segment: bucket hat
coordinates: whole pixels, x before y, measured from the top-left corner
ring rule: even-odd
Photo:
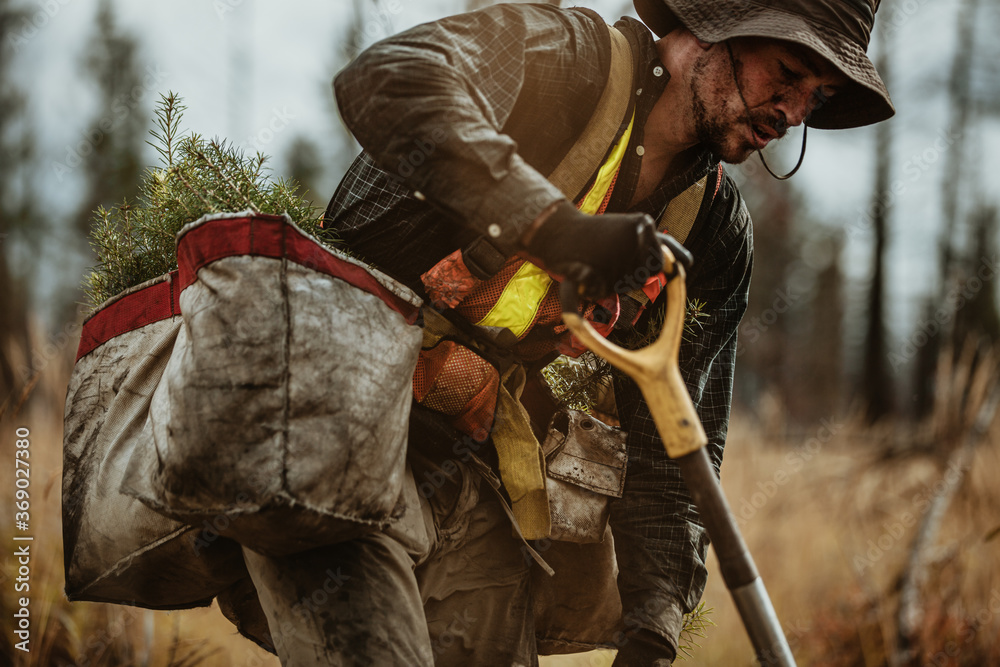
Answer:
[[[678,27],[685,27],[700,40],[711,43],[721,42],[734,37],[762,37],[794,42],[810,49],[831,63],[849,79],[850,83],[811,114],[805,122],[808,126],[820,129],[841,129],[866,125],[887,119],[895,113],[888,91],[866,53],[879,0],[642,0],[633,0],[638,15],[659,38]]]

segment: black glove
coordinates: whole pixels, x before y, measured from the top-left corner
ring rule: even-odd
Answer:
[[[581,284],[587,297],[594,299],[616,292],[626,292],[642,286],[647,278],[662,270],[663,259],[656,233],[655,223],[648,215],[639,213],[590,215],[579,212],[571,203],[560,202],[551,215],[543,221],[532,237],[526,249],[531,256],[541,261],[545,269]]]
[[[629,634],[627,643],[619,649],[612,667],[669,667],[676,656],[672,646],[663,638],[654,632],[644,629],[640,629],[633,634]]]

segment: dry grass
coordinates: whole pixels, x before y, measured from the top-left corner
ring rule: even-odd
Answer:
[[[897,583],[921,512],[929,501],[941,472],[928,458],[916,457],[879,463],[881,443],[894,437],[886,427],[871,429],[849,420],[831,419],[832,429],[814,431],[797,437],[767,436],[745,415],[733,417],[723,472],[724,488],[800,665],[886,666],[894,630],[893,617],[898,599]],[[1000,537],[987,538],[1000,524],[1000,439],[995,434],[979,450],[969,476],[945,519],[932,576],[924,589],[928,610],[921,665],[1000,665]],[[719,573],[714,553],[709,556],[709,584],[704,598],[716,623],[692,658],[676,664],[711,667],[754,665],[751,646]],[[586,654],[547,662],[554,667],[610,666],[611,657]]]
[[[880,463],[876,444],[887,435],[846,422],[825,444],[812,439],[820,432],[788,441],[768,440],[737,419],[731,432],[722,481],[731,505],[746,520],[742,528],[800,665],[885,665],[892,646],[899,580],[917,524],[941,476],[936,464],[920,456]],[[1000,576],[996,568],[1000,543],[985,538],[1000,521],[1000,445],[995,434],[979,450],[969,476],[945,518],[933,569],[924,592],[929,611],[921,664],[978,665],[1000,664]],[[695,665],[748,665],[750,651],[714,564],[706,599],[716,610],[716,623]],[[779,470],[788,474],[786,482],[770,486]],[[940,651],[955,653],[945,661],[933,662]],[[978,617],[981,626],[973,631],[967,622]],[[818,451],[806,462],[812,448]]]
[[[898,578],[920,515],[941,473],[928,457],[913,456],[879,463],[880,443],[896,436],[890,426],[871,430],[848,420],[832,420],[832,437],[819,427],[796,437],[768,435],[745,415],[734,416],[723,474],[724,487],[801,665],[884,665],[891,644]],[[153,667],[211,665],[275,666],[278,660],[240,637],[215,608],[177,612],[157,612],[91,603],[67,603],[63,595],[62,550],[59,504],[62,408],[75,341],[70,341],[45,360],[26,413],[0,421],[0,459],[13,470],[14,429],[24,425],[31,429],[31,475],[33,551],[31,590],[32,653],[14,652],[9,631],[0,638],[0,664],[13,655],[13,665],[149,665]],[[927,609],[921,664],[954,666],[1000,664],[1000,537],[987,538],[1000,524],[1000,443],[994,434],[982,447],[945,520],[925,594]],[[710,557],[711,574],[705,598],[715,623],[692,657],[678,664],[730,667],[752,664],[750,647],[718,572],[714,557]],[[6,544],[0,557],[0,609],[8,629],[15,602],[12,511],[0,513],[0,531]],[[608,667],[613,659],[612,651],[541,659],[544,667]],[[11,508],[11,483],[0,486],[1,506]]]

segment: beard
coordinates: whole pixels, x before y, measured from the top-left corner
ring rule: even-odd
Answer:
[[[757,150],[750,138],[753,123],[776,127],[777,121],[762,110],[753,111],[746,108],[739,96],[734,103],[730,103],[736,83],[736,77],[729,63],[710,53],[703,53],[694,64],[690,86],[694,127],[698,141],[707,147],[718,159],[731,164],[738,164],[744,161]],[[784,130],[778,130],[779,136],[784,134]]]
[[[746,127],[745,122],[741,122],[737,125],[721,120],[717,114],[710,114],[703,99],[696,96],[693,100],[693,109],[696,134],[699,142],[706,146],[719,160],[736,165],[746,160],[754,152],[754,147],[747,142],[739,142],[733,135],[737,132],[736,127]]]

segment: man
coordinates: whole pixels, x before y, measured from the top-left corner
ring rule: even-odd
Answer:
[[[506,422],[498,416],[511,364],[533,369],[573,344],[547,309],[551,276],[577,279],[596,303],[588,312],[620,341],[641,335],[664,299],[651,304],[638,293],[657,250],[656,226],[670,203],[693,190],[698,196],[686,245],[696,259],[688,278],[689,296],[707,303],[704,326],[682,344],[680,368],[706,430],[713,464],[720,466],[729,413],[738,323],[746,307],[752,260],[752,227],[739,193],[718,162],[739,163],[798,124],[834,129],[874,123],[894,114],[888,94],[865,54],[878,0],[756,2],[752,0],[635,0],[638,13],[659,38],[631,18],[615,24],[627,43],[632,72],[615,138],[585,189],[567,195],[547,180],[584,132],[615,73],[612,52],[621,44],[594,12],[541,5],[501,5],[417,27],[373,46],[336,77],[335,92],[345,122],[364,148],[329,204],[327,220],[354,253],[426,296],[448,322],[424,309],[427,329],[439,328],[425,351],[430,355],[441,341],[453,343],[440,369],[473,347],[478,334],[506,329],[518,340],[499,345],[507,360],[484,353],[464,356],[457,372],[425,377],[435,360],[418,367],[416,421],[411,436],[410,465],[415,478],[400,528],[287,559],[247,560],[284,664],[394,664],[521,665],[537,664],[536,611],[532,607],[531,551],[513,533],[529,521],[503,472],[498,435]],[[705,587],[707,538],[676,468],[665,454],[648,410],[634,383],[616,378],[617,414],[629,437],[624,496],[612,504],[611,518],[621,609],[617,626],[596,637],[585,627],[561,636],[564,651],[604,644],[619,648],[615,665],[667,665],[674,659],[683,614],[695,607]],[[331,563],[350,575],[326,608],[315,610],[305,629],[286,606],[319,586]],[[537,300],[523,327],[489,319],[512,288],[512,314],[529,299]],[[438,420],[468,434],[462,456]],[[583,206],[601,182],[594,208]],[[472,377],[478,384],[463,396],[459,391]],[[536,296],[517,285],[541,285]],[[606,598],[597,573],[592,586]],[[518,279],[527,266],[532,282]]]

